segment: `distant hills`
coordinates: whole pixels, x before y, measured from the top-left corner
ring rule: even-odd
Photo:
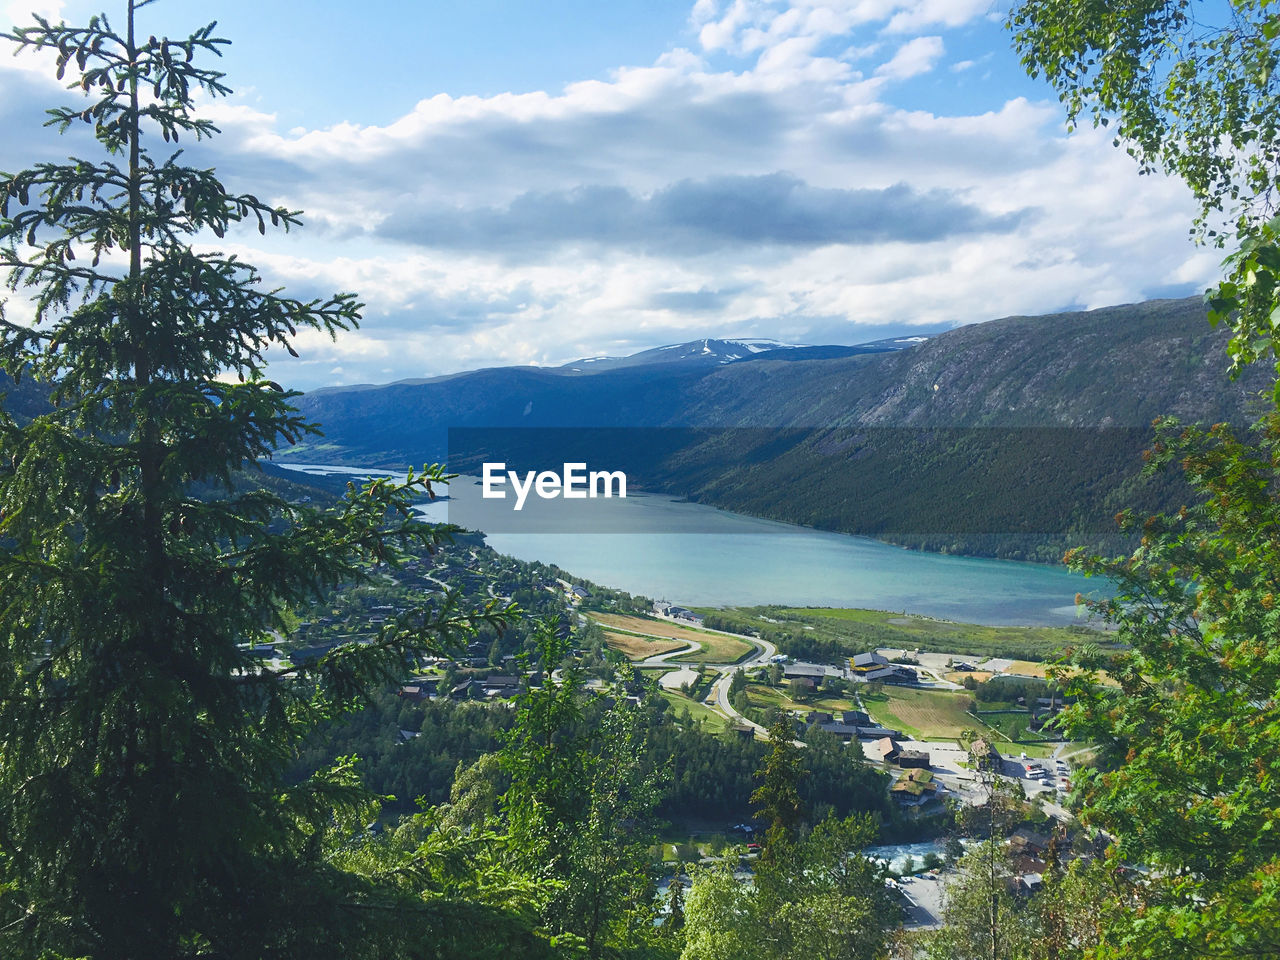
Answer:
[[[1154,416],[1172,414],[1191,421],[1244,420],[1266,377],[1261,369],[1233,384],[1226,379],[1225,332],[1211,330],[1199,298],[1155,301],[1084,312],[1009,318],[959,328],[919,342],[890,341],[858,346],[789,346],[766,341],[700,340],[627,357],[579,361],[561,368],[492,368],[418,382],[316,391],[301,398],[300,406],[325,429],[322,441],[280,451],[280,459],[392,467],[444,458],[449,427],[597,427],[790,428],[787,433],[738,434],[731,443],[708,434],[691,435],[646,468],[645,486],[748,513],[945,550],[1054,559],[1070,533],[1096,535],[1099,518],[1135,499],[1154,508],[1183,495],[1166,481],[1140,489],[1133,478],[1145,432]],[[984,536],[992,531],[1025,533],[1020,541]],[[1098,427],[1111,429],[1101,447],[1091,438]],[[1028,529],[1026,516],[1034,516],[1041,529]]]

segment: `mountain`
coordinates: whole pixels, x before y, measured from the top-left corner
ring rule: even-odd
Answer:
[[[767,359],[795,360],[842,357],[902,349],[925,338],[904,338],[850,346],[836,345],[813,346],[786,344],[767,339],[705,339],[658,347],[625,357],[595,357],[576,360],[562,366],[560,370],[575,373],[596,374],[625,368],[658,364],[677,364],[690,367],[711,367],[751,360]]]
[[[779,350],[795,349],[795,345],[783,344],[773,340],[759,339],[746,340],[707,338],[684,343],[662,346],[624,357],[600,357],[584,358],[565,364],[562,368],[578,373],[595,373],[627,367],[658,363],[677,363],[709,366],[734,362],[757,354]]]
[[[590,434],[597,456],[629,464],[640,484],[738,511],[942,549],[1044,558],[1059,555],[1060,534],[1099,535],[1119,507],[1134,501],[1153,508],[1175,503],[1183,491],[1170,479],[1142,485],[1134,479],[1152,418],[1165,413],[1196,421],[1248,420],[1251,396],[1264,388],[1267,373],[1259,368],[1233,384],[1226,378],[1225,331],[1210,329],[1201,300],[1154,301],[1085,312],[1010,318],[962,327],[905,347],[833,356],[800,354],[805,348],[774,348],[725,363],[731,341],[705,341],[716,361],[694,362],[688,344],[670,349],[673,362],[647,360],[581,376],[534,368],[494,368],[421,383],[316,392],[301,399],[304,414],[324,425],[324,441],[281,451],[288,459],[398,466],[445,458],[449,427],[579,428],[553,435],[524,431],[527,455],[555,458],[565,437],[587,436],[581,428],[610,428]],[[1039,536],[1051,547],[992,545],[988,535],[998,532]],[[455,448],[452,468],[474,466]],[[666,432],[618,432],[622,427],[663,428]]]

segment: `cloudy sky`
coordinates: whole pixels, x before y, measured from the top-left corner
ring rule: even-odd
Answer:
[[[212,15],[233,44],[223,64],[236,94],[204,107],[224,135],[193,154],[236,187],[307,212],[305,230],[263,240],[254,228],[222,242],[297,296],[354,289],[367,304],[363,327],[337,341],[303,335],[300,361],[283,357],[272,373],[292,386],[389,381],[499,364],[554,364],[707,336],[771,337],[789,342],[854,343],[902,333],[926,333],[1015,313],[1035,314],[1201,292],[1216,274],[1220,254],[1187,241],[1194,206],[1180,184],[1143,176],[1103,131],[1066,134],[1061,110],[1048,88],[1024,76],[1001,24],[1006,0],[526,0],[230,1],[210,4],[163,0],[143,13],[143,33],[183,35]],[[39,131],[43,108],[73,100],[35,58],[0,58],[0,170],[89,149]],[[80,22],[109,2],[18,0],[0,15],[5,27],[34,8]]]

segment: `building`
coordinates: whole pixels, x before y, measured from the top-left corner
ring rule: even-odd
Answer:
[[[816,683],[820,682],[827,674],[827,668],[818,664],[799,662],[784,665],[784,676],[786,680],[807,679]]]
[[[891,664],[887,666],[878,666],[859,673],[854,673],[854,678],[868,682],[894,683],[913,684],[918,682],[918,677],[915,671],[909,667],[897,664]]]
[[[1020,827],[1009,837],[1009,844],[1012,852],[1016,855],[1025,855],[1041,857],[1048,851],[1050,840],[1048,836],[1033,830],[1028,827]]]
[[[886,736],[875,741],[864,748],[864,753],[868,759],[887,763],[895,761],[901,751],[900,745],[894,738]]]
[[[686,608],[663,601],[654,601],[652,608],[655,615],[683,621],[695,624],[702,624],[704,617]]]
[[[851,671],[857,675],[881,667],[889,665],[890,661],[882,655],[873,651],[857,654],[850,658],[849,663]]]
[[[500,698],[504,699],[516,696],[520,692],[521,677],[513,675],[493,675],[480,682],[481,691],[486,698]]]
[[[930,766],[930,754],[924,751],[901,750],[896,759],[897,764],[902,768],[907,768],[928,769]]]
[[[920,769],[912,769],[905,772],[890,789],[890,795],[900,807],[919,809],[940,798],[943,791],[941,784],[936,781],[931,771]]]
[[[1002,758],[994,746],[984,739],[976,739],[970,744],[969,751],[977,769],[992,769],[999,771],[1002,765]]]

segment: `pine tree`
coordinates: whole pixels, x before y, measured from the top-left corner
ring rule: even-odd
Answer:
[[[306,731],[401,672],[433,643],[469,633],[477,619],[451,600],[403,616],[369,645],[344,647],[286,670],[270,670],[247,650],[285,625],[285,611],[339,583],[367,579],[371,564],[396,561],[401,547],[436,544],[442,534],[414,520],[411,503],[445,477],[438,468],[355,490],[332,512],[302,507],[242,481],[242,469],[269,455],[276,444],[315,430],[290,406],[293,395],[265,378],[266,351],[310,329],[335,334],[356,325],[361,307],[352,293],[304,302],[263,287],[258,272],[232,255],[195,251],[191,243],[241,227],[294,227],[299,214],[226,189],[211,170],[184,166],[176,144],[218,132],[193,112],[193,94],[225,95],[224,75],[199,64],[226,43],[207,26],[181,40],[139,38],[133,0],[122,32],[102,15],[77,28],[43,20],[5,36],[22,48],[50,50],[83,103],[50,111],[52,126],[88,126],[102,154],[0,175],[0,258],[12,288],[31,297],[37,321],[30,328],[0,318],[0,365],[14,379],[33,377],[50,389],[50,410],[25,424],[0,414],[0,858],[0,956],[182,957],[355,956],[377,952],[403,934],[382,923],[388,900],[370,882],[334,868],[327,854],[370,814],[349,762],[295,787],[283,783],[286,766]],[[498,627],[504,615],[491,606],[478,617]]]
[[[772,863],[784,857],[799,839],[805,816],[804,806],[798,789],[805,772],[798,748],[793,741],[795,733],[791,719],[783,715],[769,729],[770,750],[758,775],[762,781],[751,796],[751,802],[759,808],[756,814],[768,822],[761,858],[763,862]]]

